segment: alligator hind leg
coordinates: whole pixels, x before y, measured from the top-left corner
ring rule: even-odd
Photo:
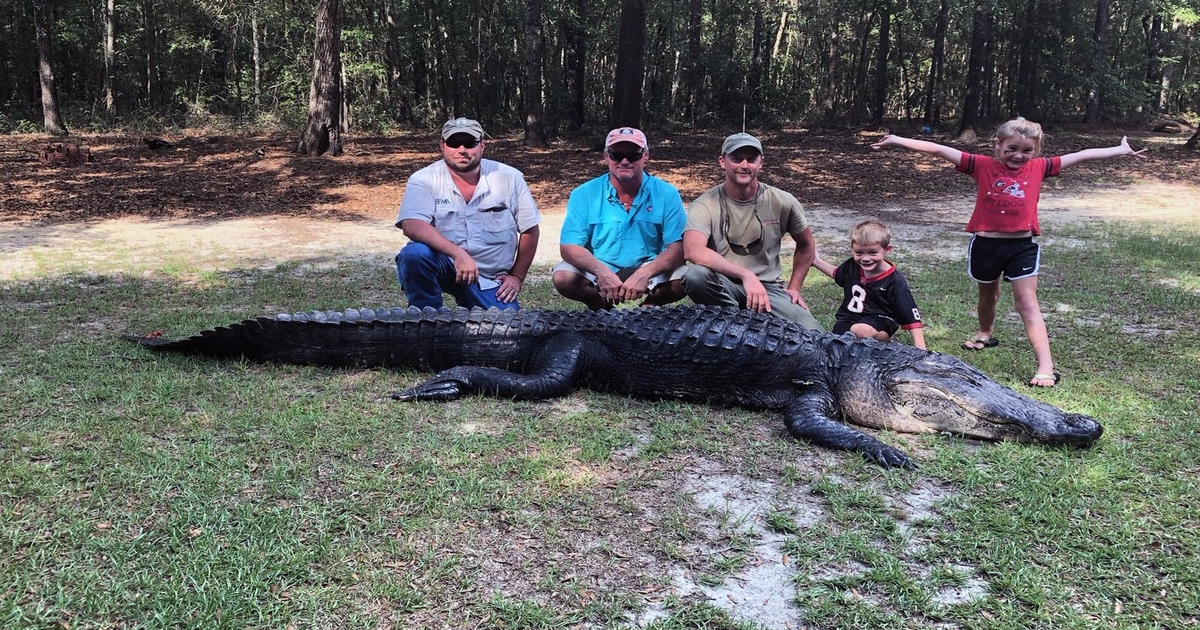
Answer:
[[[470,394],[477,394],[519,400],[547,399],[564,395],[569,392],[588,364],[585,351],[589,344],[580,335],[562,334],[547,340],[533,357],[528,375],[491,367],[461,366],[442,371],[430,379],[412,388],[392,395],[393,399],[404,401],[451,401]]]

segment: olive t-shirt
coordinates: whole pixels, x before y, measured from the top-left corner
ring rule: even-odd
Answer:
[[[723,184],[707,191],[690,204],[685,230],[695,230],[708,236],[708,247],[729,261],[752,271],[762,282],[777,282],[783,273],[779,253],[783,234],[787,233],[797,240],[808,226],[801,204],[792,194],[760,182],[755,198],[747,202],[738,201],[725,194]]]

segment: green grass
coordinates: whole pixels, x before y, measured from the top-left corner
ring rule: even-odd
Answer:
[[[947,437],[882,436],[918,458],[918,472],[883,471],[850,454],[832,453],[790,440],[775,416],[668,402],[643,402],[583,392],[555,401],[518,403],[475,398],[442,405],[395,403],[387,395],[421,379],[423,374],[224,363],[151,355],[118,338],[159,329],[176,336],[273,312],[395,304],[394,276],[386,261],[212,271],[177,257],[154,273],[122,266],[129,256],[115,251],[104,268],[43,260],[40,279],[0,285],[0,627],[407,628],[535,628],[626,627],[653,602],[664,612],[646,628],[755,628],[699,598],[672,594],[670,568],[685,568],[701,583],[723,584],[751,563],[756,542],[745,515],[697,507],[682,487],[707,466],[771,485],[776,496],[761,518],[763,529],[785,536],[799,619],[820,628],[1180,628],[1195,625],[1200,604],[1197,393],[1200,389],[1200,250],[1195,232],[1091,225],[1047,228],[1040,294],[1063,384],[1031,395],[1102,420],[1106,436],[1090,451],[971,443]],[[974,291],[956,258],[935,258],[901,247],[896,256],[918,296],[932,349],[962,355],[957,345],[973,331]],[[1035,367],[1007,289],[1001,302],[1000,347],[964,357],[1000,382],[1020,389]],[[814,274],[805,295],[819,316],[830,319],[841,290]],[[530,307],[563,308],[542,271],[522,299]],[[908,506],[923,491],[941,497],[921,513]],[[815,521],[797,514],[797,499],[821,508]],[[947,594],[972,587],[974,596],[959,600]]]

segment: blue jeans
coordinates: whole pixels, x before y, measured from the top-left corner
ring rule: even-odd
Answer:
[[[517,300],[505,303],[498,300],[495,295],[498,288],[482,289],[478,282],[467,285],[456,282],[455,268],[451,257],[436,251],[422,243],[410,242],[395,257],[398,280],[407,297],[409,306],[421,308],[428,307],[443,308],[443,293],[451,293],[459,306],[467,308],[480,308],[519,309]]]

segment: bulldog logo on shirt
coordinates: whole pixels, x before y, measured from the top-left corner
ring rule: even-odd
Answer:
[[[992,185],[993,191],[998,194],[1006,195],[1018,199],[1022,199],[1026,196],[1025,191],[1021,188],[1021,183],[1011,178],[1002,177],[996,179]]]

